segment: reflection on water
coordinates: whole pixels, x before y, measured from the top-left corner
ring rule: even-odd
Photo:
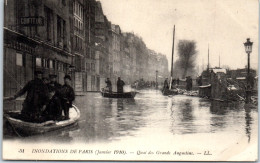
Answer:
[[[245,128],[246,134],[248,137],[248,142],[250,142],[251,134],[251,127],[252,121],[251,112],[251,108],[245,108],[245,118],[246,124]]]
[[[21,138],[25,140],[48,140],[69,142],[78,141],[90,143],[95,142],[107,142],[119,140],[122,140],[126,137],[152,137],[153,135],[147,135],[147,129],[153,129],[163,135],[167,135],[200,134],[207,133],[216,135],[231,134],[235,136],[239,136],[244,135],[248,137],[248,143],[251,140],[252,132],[257,132],[257,108],[249,108],[240,103],[233,103],[213,102],[195,97],[180,95],[169,97],[162,96],[161,91],[150,90],[146,90],[137,95],[135,99],[117,99],[103,98],[99,93],[89,93],[85,96],[77,96],[75,103],[81,111],[81,116],[78,125],[70,128],[41,135],[31,137]]]

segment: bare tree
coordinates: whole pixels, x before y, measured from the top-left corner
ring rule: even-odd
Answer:
[[[177,61],[176,62],[176,66],[174,67],[178,67],[178,70],[183,71],[182,76],[182,78],[185,78],[187,74],[187,72],[191,72],[190,73],[194,72],[195,65],[195,61],[197,56],[196,46],[196,42],[195,41],[185,40],[180,40],[178,44],[178,53],[179,57]]]

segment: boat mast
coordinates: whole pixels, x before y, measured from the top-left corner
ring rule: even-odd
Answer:
[[[174,24],[173,35],[173,41],[172,50],[172,54],[171,67],[171,73],[170,86],[170,90],[172,86],[173,70],[173,66],[174,54],[174,46],[175,32],[175,26]]]
[[[175,26],[174,24],[173,35],[173,40],[172,51],[172,55],[171,68],[171,77],[173,77],[173,63],[174,57],[173,59],[174,55],[174,44],[175,30]]]
[[[209,43],[208,46],[208,64],[207,69],[209,72]]]
[[[220,67],[220,54],[219,56],[219,69]]]

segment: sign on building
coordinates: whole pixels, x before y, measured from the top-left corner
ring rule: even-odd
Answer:
[[[20,25],[25,26],[43,26],[44,24],[44,18],[40,16],[36,16],[38,17],[20,17],[19,22]]]

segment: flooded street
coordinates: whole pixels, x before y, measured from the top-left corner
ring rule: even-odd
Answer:
[[[7,144],[16,142],[21,143],[26,143],[27,148],[31,148],[33,143],[38,142],[38,146],[47,146],[51,143],[50,147],[54,147],[52,143],[58,143],[60,148],[63,145],[72,145],[72,147],[91,148],[107,150],[120,149],[132,150],[138,157],[133,159],[143,159],[142,155],[138,156],[139,150],[147,151],[147,149],[158,151],[158,149],[168,151],[173,153],[178,151],[194,153],[196,157],[190,157],[191,160],[219,160],[236,159],[235,154],[239,154],[245,152],[250,153],[256,156],[257,146],[258,142],[257,138],[258,126],[258,112],[256,107],[247,106],[243,103],[233,103],[213,102],[209,100],[196,97],[181,95],[172,96],[172,97],[163,96],[160,91],[152,90],[143,90],[133,99],[119,99],[103,98],[100,93],[88,93],[84,96],[76,96],[75,105],[80,109],[81,115],[78,124],[67,128],[39,135],[27,137],[20,137],[11,132],[4,135]],[[177,156],[162,157],[164,160],[171,159],[189,160],[189,157],[181,157]],[[211,157],[206,157],[202,154],[209,152]],[[99,159],[109,159],[104,156]],[[126,157],[117,157],[124,160]],[[128,159],[132,159],[131,154]],[[154,159],[158,159],[155,154]],[[9,131],[13,130],[9,127]],[[242,155],[246,159],[246,155]],[[91,159],[87,157],[84,159]]]
[[[257,132],[257,108],[251,107],[244,107],[244,103],[234,103],[212,102],[208,100],[195,97],[180,95],[170,97],[162,96],[161,91],[151,90],[143,90],[133,99],[116,99],[104,98],[98,93],[88,93],[84,96],[76,96],[75,105],[81,110],[81,116],[78,125],[62,130],[24,138],[20,138],[16,136],[11,136],[11,139],[21,139],[27,141],[37,140],[46,141],[74,142],[91,143],[109,142],[130,140],[131,138],[136,139],[149,139],[153,140],[157,136],[172,138],[179,136],[191,135],[200,139],[200,136],[206,134],[208,138],[214,137],[218,139],[227,136],[234,138],[246,137],[249,144],[252,138],[256,140]]]

